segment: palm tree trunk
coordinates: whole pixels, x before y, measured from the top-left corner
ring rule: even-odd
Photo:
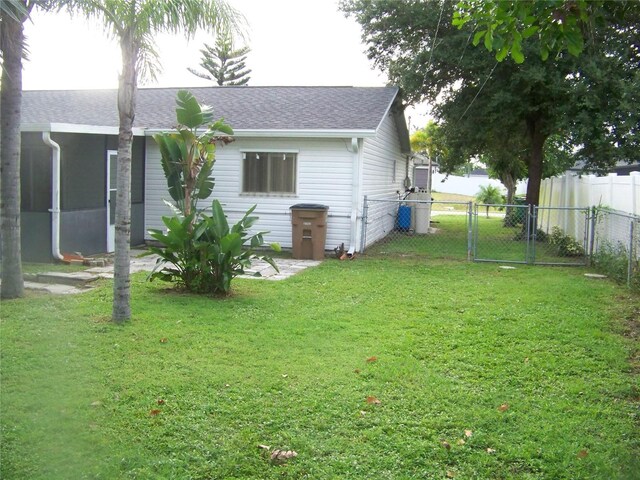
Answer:
[[[122,54],[122,72],[119,79],[118,100],[119,122],[117,173],[117,191],[115,221],[115,246],[113,303],[112,318],[114,322],[121,323],[131,318],[130,297],[130,246],[131,224],[131,164],[133,133],[132,131],[135,112],[135,107],[137,92],[137,75],[136,70],[137,46],[129,29],[122,37],[120,42]]]
[[[1,130],[0,135],[1,187],[1,225],[0,230],[2,239],[0,249],[2,253],[2,283],[0,296],[4,299],[22,297],[24,293],[21,259],[20,203],[21,199],[20,182],[20,161],[21,139],[20,133],[22,90],[22,58],[24,42],[23,23],[15,20],[3,10],[0,45],[2,46],[3,66],[1,83],[0,108],[0,116]]]

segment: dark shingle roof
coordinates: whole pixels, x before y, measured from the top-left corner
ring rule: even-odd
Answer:
[[[189,89],[201,103],[212,106],[216,118],[222,117],[236,130],[375,130],[398,95],[398,87],[202,87]],[[117,90],[79,90],[23,91],[22,124],[41,124],[54,123],[114,127],[118,126],[116,99]],[[139,128],[164,129],[175,126],[175,98],[179,88],[139,89],[134,126]]]

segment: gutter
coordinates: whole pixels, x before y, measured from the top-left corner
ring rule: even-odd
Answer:
[[[48,210],[52,213],[51,222],[51,236],[52,240],[51,249],[52,256],[57,260],[64,260],[60,250],[60,169],[61,161],[60,146],[50,138],[50,131],[43,131],[42,137],[45,144],[52,148],[53,153],[52,158],[52,191],[51,204],[52,208]]]

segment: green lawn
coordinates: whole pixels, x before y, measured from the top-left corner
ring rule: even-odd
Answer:
[[[585,279],[583,269],[520,266],[515,270],[501,270],[495,265],[438,259],[363,257],[345,262],[329,260],[286,281],[236,280],[232,295],[222,299],[176,293],[163,284],[146,283],[144,273],[133,276],[133,320],[120,328],[109,323],[111,293],[108,281],[92,292],[73,296],[30,295],[24,299],[1,303],[1,478],[6,479],[433,479],[638,479],[640,444],[638,424],[637,333],[638,298],[610,282]],[[295,450],[299,456],[281,465],[272,464],[258,445]]]

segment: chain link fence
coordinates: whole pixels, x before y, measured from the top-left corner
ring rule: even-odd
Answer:
[[[589,208],[555,208],[539,207],[531,208],[525,205],[506,205],[502,206],[481,204],[476,204],[474,212],[474,261],[559,265],[588,265],[588,255]],[[504,214],[492,217],[487,213],[490,208],[504,208]]]
[[[584,266],[592,264],[604,273],[636,289],[640,289],[640,217],[606,209],[587,208],[531,207],[524,205],[496,205],[459,202],[432,201],[419,194],[413,198],[401,199],[373,199],[365,197],[361,252],[374,255],[418,256],[491,262],[549,265]]]
[[[533,233],[535,240],[532,244],[532,263],[539,264],[585,266],[589,264],[589,253],[590,208],[562,207],[538,207],[532,210],[533,218],[530,223],[537,226]]]
[[[473,260],[478,261],[509,263],[528,263],[530,256],[530,242],[528,241],[531,237],[527,229],[529,212],[528,206],[516,205],[509,205],[501,206],[486,204],[476,204],[474,208],[473,225]],[[505,208],[502,214],[500,208]]]
[[[640,217],[623,212],[604,208],[593,208],[590,248],[590,256],[593,264],[597,269],[621,282],[625,283],[634,290],[640,290]]]
[[[470,243],[471,223],[471,203],[459,202],[437,202],[425,199],[373,199],[365,197],[363,215],[363,225],[361,252],[373,255],[424,256],[435,258],[462,259],[470,259],[471,247]]]

